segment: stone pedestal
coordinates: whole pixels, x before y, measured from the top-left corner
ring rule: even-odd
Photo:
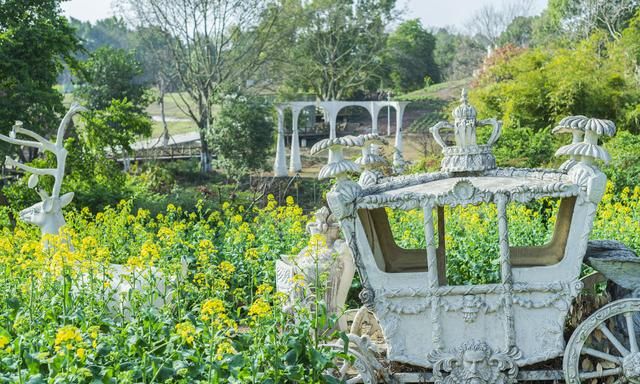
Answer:
[[[292,310],[296,301],[303,303],[303,305],[319,292],[327,305],[328,314],[342,315],[355,270],[352,254],[344,241],[338,239],[339,231],[339,226],[327,208],[323,207],[316,214],[316,221],[307,225],[307,230],[312,236],[311,244],[302,250],[298,255],[288,256],[282,256],[281,260],[276,261],[277,283],[277,291],[289,294],[289,300],[286,306],[286,310]],[[338,324],[340,330],[347,330],[347,323],[345,317],[340,317]]]

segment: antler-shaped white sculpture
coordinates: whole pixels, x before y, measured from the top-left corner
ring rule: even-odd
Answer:
[[[22,128],[22,122],[17,121],[8,137],[0,133],[0,139],[11,144],[36,148],[42,151],[48,151],[54,154],[56,158],[56,168],[36,168],[21,163],[7,156],[5,160],[5,165],[10,165],[32,174],[29,179],[28,184],[29,188],[35,188],[42,201],[20,212],[20,219],[25,222],[39,226],[43,234],[59,234],[59,230],[66,223],[62,214],[62,208],[69,204],[73,198],[74,193],[70,192],[60,197],[61,187],[65,169],[66,159],[68,152],[64,147],[64,137],[66,129],[74,114],[86,110],[75,102],[65,115],[58,128],[55,143],[32,131]],[[39,181],[39,176],[48,175],[54,177],[54,184],[50,196],[45,190],[36,188]],[[15,138],[19,134],[33,138],[35,141]]]

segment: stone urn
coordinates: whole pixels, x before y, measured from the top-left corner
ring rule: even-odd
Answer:
[[[292,311],[295,303],[300,302],[304,305],[310,305],[317,293],[321,294],[330,315],[339,315],[338,327],[342,330],[347,330],[347,322],[343,314],[348,293],[355,271],[355,267],[351,252],[346,243],[338,238],[340,231],[339,225],[327,207],[323,207],[315,213],[315,221],[308,224],[306,228],[311,237],[310,244],[295,255],[283,255],[276,263],[277,280],[276,284],[278,292],[286,293],[290,298],[285,305],[286,310]]]

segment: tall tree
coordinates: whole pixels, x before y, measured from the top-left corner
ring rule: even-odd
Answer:
[[[456,80],[470,77],[477,68],[481,65],[482,61],[485,56],[486,50],[478,40],[466,35],[458,33],[452,30],[442,28],[435,32],[436,42],[434,53],[434,60],[438,66],[443,79],[450,80]]]
[[[79,73],[81,79],[74,93],[86,102],[86,107],[90,109],[105,109],[113,99],[119,100],[126,99],[136,106],[137,112],[142,112],[150,102],[147,93],[147,85],[142,79],[143,68],[136,58],[133,52],[128,52],[122,49],[111,48],[104,46],[93,52],[85,62],[81,63]]]
[[[5,0],[0,3],[0,129],[7,129],[17,120],[22,120],[25,128],[47,136],[57,128],[58,116],[63,113],[62,96],[54,87],[57,77],[65,64],[76,65],[73,53],[80,48],[78,41],[66,18],[61,15],[60,0]]]
[[[636,0],[550,0],[548,8],[543,14],[543,19],[540,26],[565,34],[575,41],[586,38],[597,29],[605,30],[613,39],[620,39],[621,31],[627,26],[629,21],[640,7],[640,1]]]
[[[138,134],[148,136],[151,132],[151,121],[144,111],[150,100],[147,93],[148,87],[142,80],[141,76],[143,71],[141,64],[136,60],[134,54],[123,50],[106,47],[101,47],[90,55],[89,59],[81,64],[80,76],[82,80],[74,92],[79,98],[83,99],[85,104],[90,110],[86,115],[85,125],[87,136],[86,144],[97,150],[101,150],[105,147],[128,150],[130,145]]]
[[[537,17],[529,16],[531,17],[519,16],[512,20],[505,30],[500,36],[497,43],[501,46],[508,44],[512,44],[521,47],[527,47],[533,42],[533,24]]]
[[[160,31],[167,44],[167,54],[174,69],[179,87],[183,92],[178,93],[180,107],[198,126],[202,145],[201,171],[210,171],[211,157],[208,142],[209,131],[213,128],[214,106],[224,94],[245,88],[256,72],[267,60],[265,53],[271,45],[276,43],[272,29],[279,13],[275,0],[126,0],[127,7],[123,10],[138,27],[155,28]]]
[[[165,101],[167,93],[175,89],[176,77],[175,69],[166,53],[170,46],[177,42],[165,39],[163,32],[155,27],[149,28],[139,28],[134,35],[137,37],[136,47],[136,54],[143,66],[145,80],[155,85],[158,92],[157,96],[155,100],[160,106],[160,116],[163,127],[163,132],[160,138],[165,146],[168,145],[170,137],[165,112]]]
[[[514,19],[524,16],[529,16],[532,8],[532,0],[504,0],[501,6],[497,7],[492,4],[487,4],[482,7],[473,14],[468,23],[469,31],[479,39],[481,43],[486,45],[497,46],[500,35],[504,32]]]
[[[81,21],[70,17],[70,25],[76,29],[76,34],[80,39],[84,47],[89,53],[96,51],[99,47],[108,46],[113,48],[130,49],[132,46],[132,33],[128,28],[124,19],[115,16],[99,20],[94,23]]]
[[[217,155],[216,164],[228,178],[238,181],[249,172],[260,169],[265,167],[265,160],[272,146],[271,141],[274,126],[271,120],[271,107],[256,97],[235,96],[226,98],[222,102],[219,116],[216,120],[216,128],[212,134],[212,145]]]
[[[395,0],[312,0],[310,1],[299,1],[297,14],[287,18],[298,24],[293,44],[283,52],[286,62],[283,67],[288,83],[292,88],[310,91],[323,100],[337,100],[372,84],[380,84],[382,64],[382,58],[386,44],[386,36],[385,29],[392,19]]]
[[[401,23],[390,35],[387,41],[386,61],[390,71],[389,75],[396,92],[405,92],[423,88],[427,82],[440,82],[440,74],[434,59],[435,37],[429,32],[423,28],[418,18]]]

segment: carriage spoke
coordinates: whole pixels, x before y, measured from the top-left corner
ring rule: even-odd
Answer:
[[[638,345],[637,343],[635,330],[633,316],[632,318],[632,313],[628,312],[624,314],[626,321],[628,334],[629,338],[630,348],[632,353],[637,353],[638,351]]]
[[[579,376],[581,380],[586,380],[590,379],[606,377],[616,375],[622,374],[622,368],[615,368],[613,369],[608,369],[600,371],[586,372],[580,372]]]
[[[602,323],[598,325],[598,329],[602,332],[623,356],[628,356],[629,352],[622,344],[612,333],[607,327],[604,323]]]
[[[617,356],[616,356],[587,347],[583,347],[582,352],[584,354],[585,354],[611,362],[618,364],[622,364],[622,358]]]

